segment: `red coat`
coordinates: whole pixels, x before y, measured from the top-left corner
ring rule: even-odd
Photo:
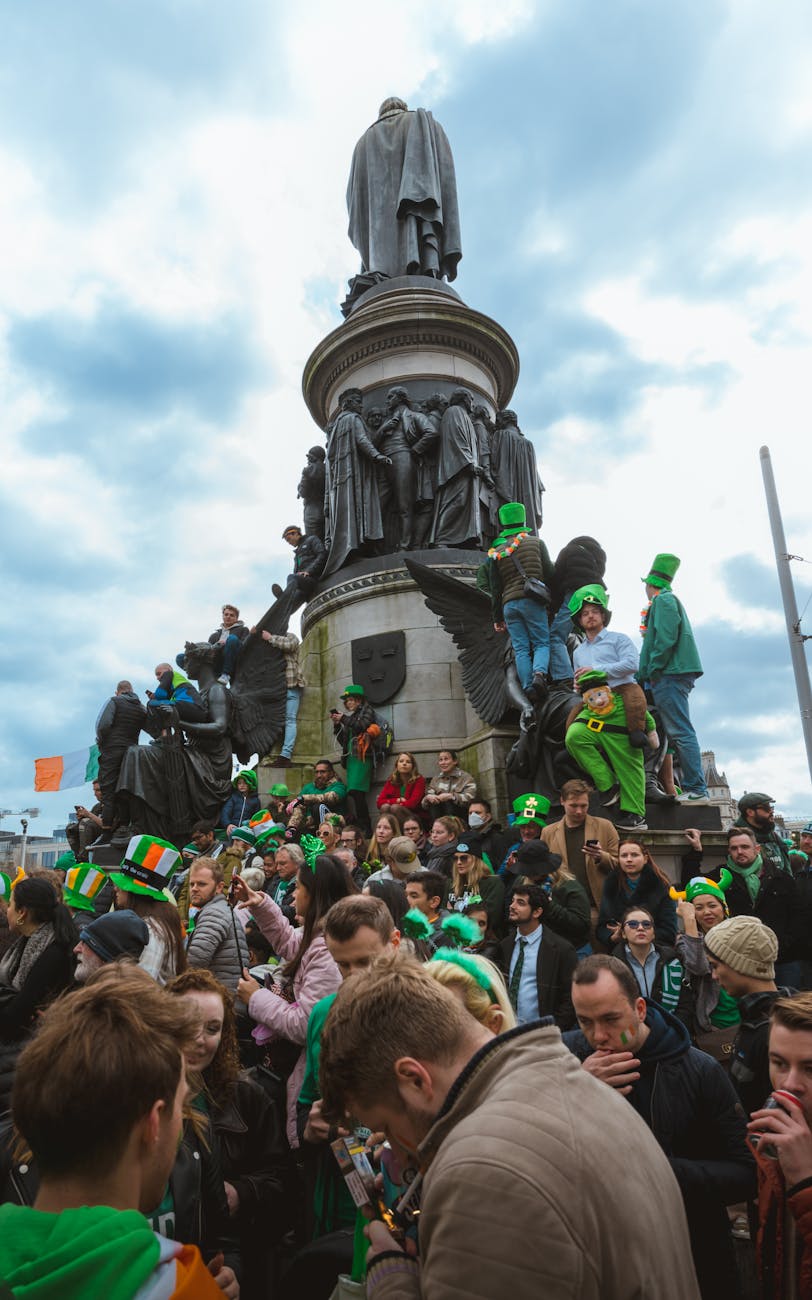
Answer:
[[[425,794],[426,784],[424,776],[418,776],[407,784],[401,795],[401,786],[391,779],[387,781],[377,799],[377,805],[380,809],[385,804],[389,805],[393,804],[401,806],[412,812],[418,812]]]
[[[778,1161],[759,1154],[757,1149],[759,1225],[757,1243],[757,1266],[763,1294],[778,1300],[812,1300],[812,1186],[803,1187],[788,1198],[786,1186]],[[788,1212],[794,1220],[796,1246],[799,1256],[797,1290],[790,1296],[784,1286],[784,1253],[787,1246],[785,1239]]]

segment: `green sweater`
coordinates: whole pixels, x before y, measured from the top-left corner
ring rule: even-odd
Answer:
[[[662,675],[691,674],[702,675],[703,670],[689,619],[682,605],[671,590],[663,590],[652,600],[648,615],[647,627],[643,640],[637,676],[639,682],[655,681]]]

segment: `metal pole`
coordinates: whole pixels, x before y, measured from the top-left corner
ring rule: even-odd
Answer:
[[[21,818],[21,823],[23,830],[21,853],[21,861],[20,865],[23,870],[25,869],[27,842],[27,838],[28,822],[26,818]]]
[[[781,592],[784,609],[802,727],[809,769],[812,778],[812,690],[810,686],[809,670],[804,647],[805,639],[801,631],[789,559],[769,450],[766,446],[762,446],[759,453]]]

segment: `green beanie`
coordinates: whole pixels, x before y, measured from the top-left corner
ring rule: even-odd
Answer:
[[[255,772],[249,769],[244,769],[237,772],[232,781],[232,786],[236,789],[237,782],[241,780],[245,781],[250,791],[255,793],[257,789],[257,777]]]

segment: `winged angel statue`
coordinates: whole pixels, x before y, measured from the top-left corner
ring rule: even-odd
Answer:
[[[129,803],[130,823],[127,833],[150,833],[180,844],[188,840],[191,827],[198,820],[216,821],[231,790],[233,756],[246,763],[254,753],[267,754],[284,730],[286,688],[284,654],[264,641],[260,632],[285,633],[290,615],[289,602],[284,595],[264,616],[243,643],[230,690],[216,680],[222,670],[222,649],[207,642],[186,642],[184,668],[189,678],[197,681],[208,720],[196,723],[181,721],[171,704],[151,709],[155,739],[148,745],[132,745],[124,757],[117,790]]]
[[[423,594],[427,607],[439,617],[441,625],[450,634],[458,649],[463,685],[471,704],[483,722],[493,726],[518,718],[519,736],[507,758],[507,771],[522,785],[553,798],[563,779],[570,775],[564,743],[567,716],[578,697],[569,691],[551,690],[539,707],[534,707],[523,691],[519,682],[509,637],[494,630],[489,596],[477,588],[405,556],[404,563]]]

